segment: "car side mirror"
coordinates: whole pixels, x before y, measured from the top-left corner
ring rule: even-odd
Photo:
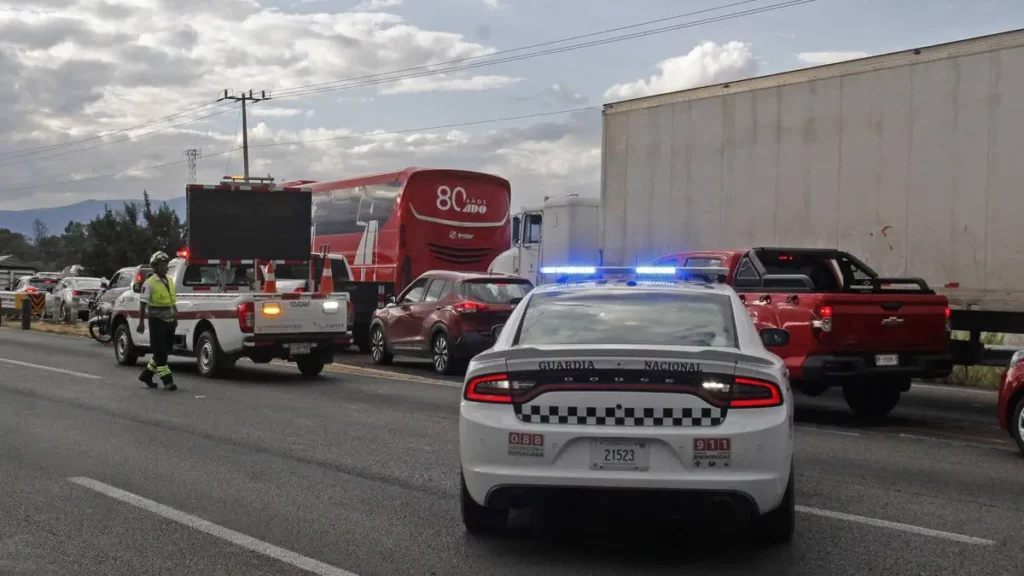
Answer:
[[[100,285],[101,289],[107,289],[109,286],[108,282],[104,281],[102,281]]]
[[[775,347],[782,347],[788,345],[790,337],[788,330],[777,328],[765,328],[760,330],[760,335],[763,345],[768,348]]]
[[[392,294],[388,294],[386,298],[386,303],[390,305],[394,305],[397,304],[396,296]]]
[[[504,324],[498,324],[500,325],[493,326],[491,331],[493,336],[495,340],[499,337],[504,327]]]

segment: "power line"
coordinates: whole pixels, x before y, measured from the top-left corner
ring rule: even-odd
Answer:
[[[461,63],[548,46],[650,25],[725,9],[757,2],[762,0],[742,0],[732,3],[683,14],[674,15],[634,24],[592,32],[584,34],[498,51],[488,54],[461,58],[435,63],[361,76],[318,83],[283,88],[275,90],[276,97],[281,98],[309,90],[349,82],[373,79],[394,74],[399,74],[421,70],[429,70],[437,66],[441,66]]]
[[[138,140],[145,137],[177,127],[196,122],[223,114],[231,110],[231,106],[222,105],[219,111],[193,118],[136,135],[129,135],[123,138],[107,142],[103,142],[89,147],[70,150],[55,154],[22,160],[14,159],[7,159],[0,162],[0,166],[26,162],[32,162],[50,159],[93,150],[99,148],[116,144],[130,140]]]
[[[617,32],[754,3],[761,0],[742,0],[719,6],[660,18],[648,21],[500,51],[494,53],[451,60],[444,62],[313,84],[296,86],[277,91],[275,97],[280,98],[298,97],[394,82],[516,61],[613,43],[721,21],[728,20],[813,2],[818,0],[792,0],[749,10],[714,17],[615,37],[510,57],[495,59],[468,65],[436,69],[434,67],[461,63],[553,45]],[[147,123],[76,141],[22,151],[14,154],[14,158],[35,154],[109,136],[166,121],[171,118],[217,105],[219,101],[179,112]],[[162,129],[139,135],[136,139],[167,129],[200,120],[211,116],[202,116]],[[423,71],[416,74],[401,74],[418,70]],[[107,144],[83,149],[84,152]],[[132,138],[125,138],[108,144],[121,142]],[[0,154],[0,160],[6,155]]]
[[[341,84],[288,92],[277,91],[275,95],[277,99],[305,96],[377,85],[409,79],[418,78],[490,66],[498,64],[523,60],[625,41],[648,36],[769,12],[800,5],[816,2],[818,0],[789,0],[775,4],[663,27],[627,34],[605,39],[589,41],[556,48],[480,62],[384,78],[373,78],[380,75],[373,75],[362,81],[339,80],[334,83]],[[745,0],[736,4],[744,4],[754,0]],[[587,36],[602,34],[606,32],[597,32]],[[553,41],[547,44],[560,43]],[[632,27],[646,25],[639,24]],[[428,68],[438,65],[429,65]],[[674,18],[685,17],[681,15]]]
[[[140,124],[89,137],[51,145],[30,148],[13,151],[0,154],[0,158],[14,157],[15,158],[29,156],[48,151],[73,146],[82,143],[97,140],[121,133],[127,132],[168,121],[180,116],[200,112],[217,104],[216,102],[211,102],[206,104],[195,106]]]
[[[265,144],[254,144],[251,148],[265,148],[306,144],[330,141],[335,141],[396,135],[414,132],[426,132],[445,129],[511,121],[566,114],[590,110],[599,110],[600,106],[590,106],[524,115],[502,117],[432,126],[381,132],[371,132],[341,136],[280,142]],[[0,188],[0,193],[16,192],[110,178],[115,178],[133,173],[159,169],[184,163],[187,160],[176,160],[158,164],[135,168],[127,169],[116,172],[63,181],[35,184],[24,186],[5,188]],[[203,157],[209,158],[229,154],[242,149],[238,147]]]
[[[428,76],[520,60],[618,42],[711,23],[729,20],[815,2],[818,0],[789,0],[761,7],[674,25],[637,32],[625,35],[516,56],[438,70],[430,70],[421,73],[374,80],[350,85],[315,88],[304,91],[296,91],[281,96],[279,91],[274,97],[279,98],[296,97],[392,82],[404,79]],[[628,29],[702,13],[751,3],[758,0],[744,0],[718,7],[617,28],[609,31]],[[81,181],[86,179],[80,179],[51,184],[46,184],[10,189],[0,189],[0,191],[28,189]],[[609,33],[608,30],[574,37],[579,38]],[[534,46],[549,45],[568,41],[565,39],[538,44]],[[180,163],[179,161],[148,167],[152,169]],[[506,53],[524,50],[528,47],[502,51]],[[470,60],[482,57],[462,58],[458,61]],[[243,148],[236,148],[231,151],[249,148],[243,142]],[[119,172],[109,176],[116,176],[123,173]],[[383,74],[364,77],[371,78]],[[468,124],[451,125],[459,126]]]

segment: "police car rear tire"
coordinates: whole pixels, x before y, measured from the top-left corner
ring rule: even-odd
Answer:
[[[508,519],[508,510],[491,508],[479,504],[474,500],[468,491],[464,476],[460,474],[461,480],[461,514],[466,531],[472,534],[494,534],[506,528]]]
[[[133,366],[137,363],[139,356],[137,351],[132,341],[131,331],[127,322],[122,321],[117,326],[114,337],[114,350],[115,358],[118,364],[124,366]]]
[[[788,484],[782,501],[776,509],[763,515],[758,519],[757,528],[764,540],[771,544],[784,544],[791,541],[795,530],[795,519],[796,515],[795,504],[795,474],[793,468],[791,468]]]

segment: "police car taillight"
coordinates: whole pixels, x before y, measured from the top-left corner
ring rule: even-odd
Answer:
[[[244,333],[252,333],[254,330],[254,310],[255,312],[254,302],[250,301],[238,305],[237,310],[238,320],[240,331]]]
[[[731,389],[730,408],[757,408],[778,406],[782,404],[782,395],[779,386],[771,382],[755,379],[738,377],[734,379]]]
[[[464,398],[469,401],[487,403],[498,403],[507,404],[512,402],[513,398],[526,392],[535,386],[535,381],[510,380],[507,374],[491,374],[472,378],[465,389]]]
[[[465,389],[464,395],[465,399],[469,401],[489,403],[511,403],[512,399],[512,387],[508,377],[505,373],[481,376],[472,378],[469,382]]]

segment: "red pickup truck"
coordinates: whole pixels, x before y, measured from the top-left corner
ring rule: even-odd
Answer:
[[[937,294],[920,278],[884,278],[848,252],[833,249],[779,248],[758,248],[749,250],[706,250],[665,255],[651,264],[658,265],[719,270],[744,301],[757,329],[768,327],[783,328],[790,332],[789,345],[771,350],[785,360],[795,389],[816,397],[832,386],[841,386],[846,403],[857,414],[876,418],[888,414],[898,403],[902,393],[910,389],[912,379],[946,377],[953,371],[950,350],[950,311],[946,297]]]

